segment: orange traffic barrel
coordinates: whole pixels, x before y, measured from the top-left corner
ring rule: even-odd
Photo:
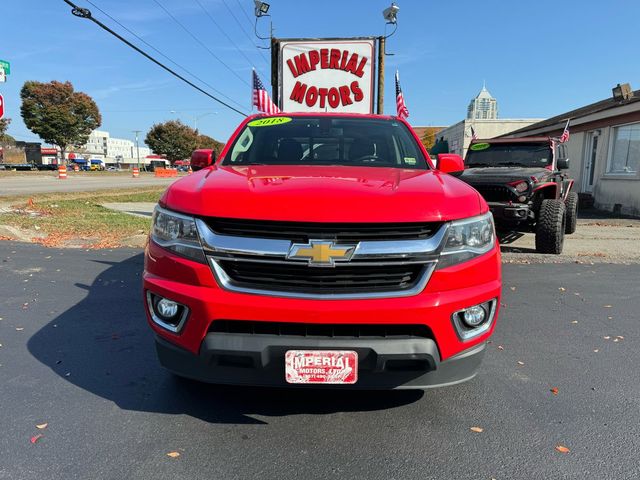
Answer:
[[[138,167],[134,167],[132,170],[132,177],[134,178],[138,178],[139,176],[139,169]]]
[[[58,178],[61,179],[66,179],[67,177],[67,169],[65,165],[60,165],[58,168]]]
[[[192,168],[191,167],[190,165],[188,169],[188,174],[192,174],[193,172]]]

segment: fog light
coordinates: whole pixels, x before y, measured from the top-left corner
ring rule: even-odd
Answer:
[[[165,298],[160,299],[156,305],[157,311],[161,316],[165,318],[170,319],[178,314],[179,309],[179,305],[175,302],[172,301]]]
[[[479,336],[487,332],[491,327],[495,316],[497,304],[497,298],[457,311],[452,315],[451,319],[456,332],[462,341],[466,341]]]
[[[481,324],[486,318],[486,312],[483,307],[478,305],[479,306],[474,306],[464,311],[463,315],[463,319],[466,325],[473,328]]]
[[[147,302],[149,313],[153,322],[161,327],[174,333],[180,332],[189,314],[189,309],[184,305],[156,294],[147,291]]]
[[[522,203],[526,201],[527,197],[525,196],[519,196],[518,199],[518,201]]]

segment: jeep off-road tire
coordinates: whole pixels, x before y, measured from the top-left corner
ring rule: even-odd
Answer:
[[[541,204],[536,228],[535,241],[536,251],[540,253],[553,254],[560,254],[563,248],[566,219],[565,203],[561,200],[551,199],[544,199]]]
[[[578,205],[579,200],[577,192],[569,192],[565,201],[566,219],[565,234],[573,234],[576,230],[577,223]]]

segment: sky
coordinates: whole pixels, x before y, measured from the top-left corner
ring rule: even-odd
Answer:
[[[447,1],[399,0],[398,29],[387,41],[385,113],[396,113],[392,73],[398,68],[412,125],[446,126],[464,119],[469,101],[476,96],[484,83],[498,102],[500,118],[546,118],[609,97],[615,84],[629,82],[634,89],[640,88],[640,62],[638,56],[637,21],[640,16],[639,0],[536,0],[457,0]],[[243,117],[181,82],[86,19],[76,18],[63,0],[0,0],[0,59],[11,62],[11,74],[0,89],[5,101],[5,116],[13,119],[8,132],[19,140],[36,141],[40,140],[21,123],[19,90],[25,81],[71,81],[75,88],[92,96],[99,106],[103,119],[101,128],[116,137],[133,139],[133,130],[148,131],[152,124],[176,118],[219,140],[226,141]],[[90,0],[76,0],[79,6],[89,8],[94,16],[169,65],[173,65],[99,11],[98,7],[171,59],[210,85],[202,87],[214,94],[212,87],[232,100],[242,111],[251,112],[251,70],[254,66],[267,86],[269,79],[269,51],[256,48],[269,43],[254,36],[253,0]],[[379,36],[390,32],[381,14],[391,1],[371,0],[313,1],[271,0],[270,17],[258,20],[258,32],[268,37],[270,19],[276,38]],[[162,7],[184,26],[184,30]]]

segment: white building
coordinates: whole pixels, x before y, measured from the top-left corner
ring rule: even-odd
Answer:
[[[81,155],[103,160],[107,164],[129,164],[137,162],[138,154],[138,150],[133,140],[111,137],[108,131],[93,130],[82,150]],[[145,146],[139,146],[139,154],[141,161],[147,156],[152,154],[151,149]]]
[[[540,121],[542,119],[505,119],[483,120],[472,120],[466,119],[443,129],[437,133],[437,141],[440,142],[446,141],[448,145],[448,151],[465,157],[466,153],[474,131],[478,139],[486,139],[504,135],[519,129],[523,128]]]
[[[485,85],[484,84],[482,89],[476,97],[472,99],[468,107],[467,119],[472,120],[494,120],[498,118],[498,111],[497,100],[490,94]]]

